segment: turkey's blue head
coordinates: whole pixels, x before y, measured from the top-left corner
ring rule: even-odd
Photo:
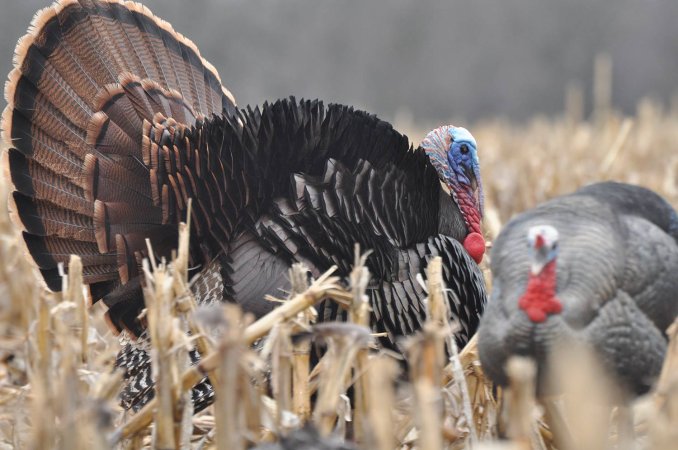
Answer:
[[[482,236],[480,225],[483,214],[483,194],[476,140],[467,129],[449,125],[435,129],[428,134],[421,144],[444,185],[459,208],[467,228],[467,234],[464,240],[463,245],[476,262],[481,262],[485,249],[485,242]]]

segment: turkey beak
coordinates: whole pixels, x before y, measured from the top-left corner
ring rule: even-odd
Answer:
[[[473,194],[479,214],[482,219],[483,215],[484,203],[484,198],[483,190],[478,167],[474,165],[474,167],[465,170],[467,178],[469,179]]]
[[[543,269],[549,261],[549,253],[548,249],[546,245],[541,245],[543,246],[533,248],[533,254],[531,264],[531,271],[532,275],[539,275]]]
[[[476,193],[478,188],[478,182],[476,176],[472,168],[465,167],[464,169],[464,173],[467,179],[469,180],[471,189],[474,193]]]
[[[536,276],[540,274],[543,269],[545,265],[545,261],[533,261],[531,264],[531,271],[532,275]]]

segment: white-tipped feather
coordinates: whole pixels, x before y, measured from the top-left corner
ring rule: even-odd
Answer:
[[[57,15],[61,13],[63,10],[69,6],[74,5],[79,5],[77,0],[58,0],[57,2],[53,4],[53,7]]]
[[[28,53],[29,48],[34,44],[42,28],[53,18],[64,11],[71,6],[79,7],[77,0],[58,0],[57,2],[40,10],[33,16],[27,33],[18,40],[13,57],[13,64],[15,68],[20,69]],[[129,10],[147,17],[161,29],[166,31],[195,53],[207,71],[212,74],[221,86],[223,94],[235,105],[235,97],[223,84],[219,74],[215,67],[203,57],[194,42],[175,30],[170,23],[157,17],[146,6],[131,1],[105,0],[101,3],[123,5]],[[9,97],[13,97],[14,91],[13,86],[5,85],[5,98],[9,103]]]
[[[12,106],[8,105],[4,110],[2,114],[2,124],[1,128],[2,136],[2,140],[7,146],[12,146],[13,144],[11,136],[12,122]],[[8,180],[10,178],[5,178]]]
[[[37,12],[33,17],[28,28],[27,34],[36,37],[39,33],[43,26],[53,17],[57,14],[56,8],[57,4],[53,4],[42,9]]]

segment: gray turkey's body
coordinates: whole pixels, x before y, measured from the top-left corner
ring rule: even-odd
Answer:
[[[512,219],[495,241],[492,256],[493,291],[479,329],[479,348],[482,365],[493,380],[503,384],[507,382],[503,364],[512,355],[534,356],[541,370],[554,344],[569,339],[581,340],[590,344],[608,368],[631,390],[638,393],[646,391],[659,373],[666,348],[665,331],[678,314],[678,218],[672,207],[655,193],[641,187],[609,182],[587,186],[572,194],[556,198]],[[530,268],[530,257],[526,238],[529,228],[538,225],[549,225],[558,230],[558,254],[555,264],[557,277],[556,296],[562,305],[562,313],[549,315],[544,322],[534,323],[518,304],[526,289]]]

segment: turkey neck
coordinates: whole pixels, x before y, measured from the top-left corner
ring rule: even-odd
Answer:
[[[439,234],[446,235],[451,237],[460,242],[463,242],[468,232],[467,227],[462,214],[458,206],[455,202],[444,190],[440,189],[439,192],[439,205],[438,228]]]
[[[527,315],[532,322],[537,323],[544,322],[549,314],[561,313],[562,305],[559,300],[555,297],[556,287],[556,260],[554,259],[544,266],[540,272],[536,275],[530,273],[527,286],[525,293],[519,300],[519,306]]]
[[[542,297],[549,299],[555,297],[556,285],[556,260],[554,259],[544,266],[542,270],[536,275],[530,273],[526,290],[525,296],[536,297]]]

